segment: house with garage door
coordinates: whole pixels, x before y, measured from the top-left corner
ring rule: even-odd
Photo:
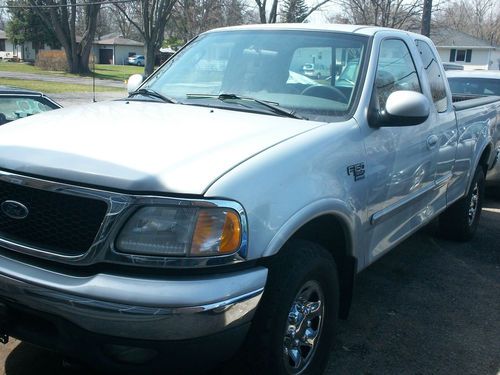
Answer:
[[[123,36],[115,36],[111,35],[105,36],[99,40],[94,41],[93,46],[93,53],[96,58],[96,63],[103,64],[126,65],[129,57],[135,55],[144,55],[144,43],[122,37]]]
[[[442,27],[432,28],[430,37],[436,46],[442,61],[456,63],[464,66],[464,70],[500,70],[500,56],[498,53],[497,48],[487,41],[462,32]]]
[[[27,61],[34,61],[37,54],[39,50],[47,50],[51,47],[43,43],[27,42],[22,45],[18,45],[13,43],[7,36],[6,32],[4,30],[0,30],[0,59],[5,60],[10,60],[17,59]]]

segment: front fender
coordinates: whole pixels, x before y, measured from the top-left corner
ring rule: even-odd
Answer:
[[[346,202],[333,198],[324,198],[311,203],[294,213],[281,227],[271,240],[264,252],[262,256],[271,256],[277,253],[290,238],[301,228],[306,224],[318,217],[325,215],[331,215],[336,217],[341,223],[346,234],[347,241],[348,255],[356,256],[354,249],[356,248],[354,243],[355,239],[354,233],[354,228],[361,225],[358,218],[353,212]]]

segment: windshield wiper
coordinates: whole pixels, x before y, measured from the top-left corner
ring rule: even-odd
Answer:
[[[174,99],[163,95],[154,90],[147,88],[141,88],[129,94],[129,97],[137,95],[140,95],[154,97],[160,99],[165,102],[169,103],[178,104],[178,102]]]
[[[297,119],[308,119],[299,115],[294,111],[289,110],[279,106],[279,103],[267,101],[245,96],[241,96],[234,94],[225,93],[217,94],[185,94],[189,98],[216,98],[221,101],[232,100],[252,101],[260,105],[269,109],[276,114]]]

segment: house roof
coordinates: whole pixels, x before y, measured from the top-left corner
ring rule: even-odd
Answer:
[[[118,37],[113,37],[111,38],[98,40],[94,41],[94,44],[99,45],[116,45],[133,46],[137,46],[141,47],[145,44],[134,40],[133,40],[121,37],[122,36],[116,36]]]
[[[491,45],[488,41],[475,37],[466,33],[448,28],[441,27],[431,29],[430,38],[434,43],[438,47],[468,47],[479,48],[494,49],[495,47]]]

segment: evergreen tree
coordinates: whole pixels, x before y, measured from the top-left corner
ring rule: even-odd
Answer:
[[[25,43],[32,42],[36,49],[44,44],[48,45],[52,48],[60,48],[60,44],[52,31],[48,29],[36,12],[31,8],[9,8],[10,19],[6,27],[6,33],[8,38],[16,45],[24,45]],[[14,3],[11,1],[9,5]]]

